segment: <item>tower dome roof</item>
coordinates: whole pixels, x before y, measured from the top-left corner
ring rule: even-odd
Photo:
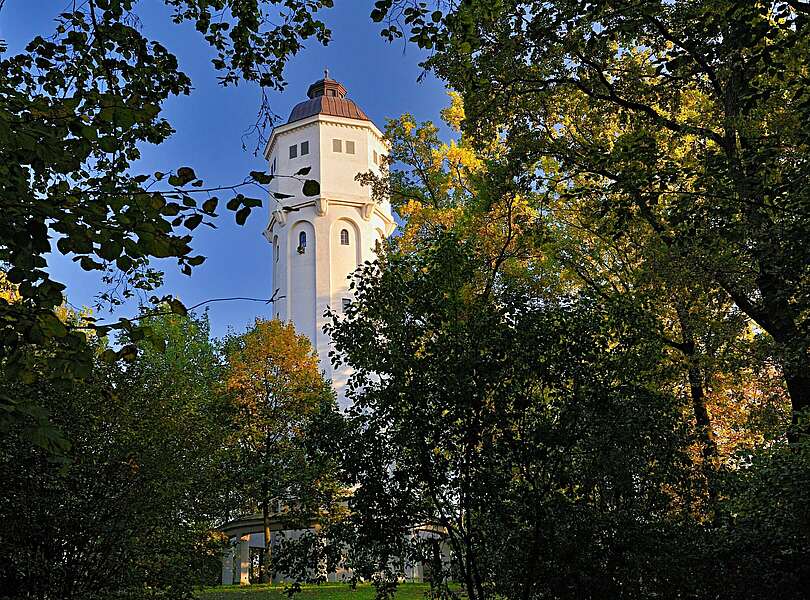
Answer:
[[[307,94],[309,99],[296,105],[292,110],[287,123],[290,123],[319,114],[369,121],[371,121],[360,108],[351,100],[346,98],[347,91],[344,86],[326,74],[324,78],[317,81],[310,85]]]

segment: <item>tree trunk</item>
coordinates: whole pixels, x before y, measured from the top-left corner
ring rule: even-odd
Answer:
[[[262,487],[262,509],[264,540],[264,547],[260,557],[260,579],[262,583],[267,583],[271,582],[270,572],[271,568],[272,551],[270,531],[270,489],[269,480],[270,474],[269,459],[272,447],[272,439],[269,431],[265,432],[265,450]]]
[[[705,467],[715,468],[718,456],[716,441],[706,403],[703,385],[703,373],[696,359],[696,346],[693,333],[688,321],[686,310],[679,302],[676,308],[681,330],[682,342],[681,349],[687,360],[688,366],[687,371],[693,410],[696,422],[696,430],[702,446],[701,453]]]
[[[792,405],[792,421],[794,426],[799,425],[799,417],[802,412],[810,408],[810,373],[799,373],[797,369],[791,369],[789,372],[786,368],[784,375],[788,392]],[[802,431],[795,427],[789,435],[790,442],[798,442]],[[809,425],[805,422],[803,430],[806,434]]]
[[[271,583],[271,575],[270,571],[271,567],[272,549],[271,541],[270,518],[270,500],[266,494],[262,506],[263,526],[264,538],[264,547],[260,559],[260,579],[262,583]]]
[[[747,171],[743,157],[748,158],[748,166],[756,166],[756,150],[759,146],[758,139],[750,140],[744,131],[737,128],[738,119],[742,113],[739,100],[750,90],[750,79],[744,69],[739,36],[728,36],[728,43],[733,44],[737,55],[728,88],[725,110],[728,143],[724,147],[729,163],[729,174],[744,208],[742,213],[753,239],[768,240],[763,247],[761,242],[752,245],[753,255],[758,271],[756,285],[761,297],[760,303],[753,300],[742,290],[726,283],[720,282],[741,310],[764,329],[788,353],[780,361],[791,406],[793,427],[788,433],[788,441],[795,442],[800,435],[810,432],[807,422],[803,428],[796,427],[801,412],[810,406],[810,377],[807,373],[809,346],[797,324],[800,320],[800,312],[788,300],[799,291],[786,280],[784,258],[774,249],[785,250],[769,243],[771,234],[780,235],[763,209],[762,199],[767,186],[756,172]],[[786,258],[793,258],[793,251],[788,251]]]
[[[789,290],[780,289],[778,278],[767,274],[761,274],[757,280],[763,299],[763,306],[768,317],[763,327],[771,335],[781,351],[782,355],[779,361],[782,369],[787,391],[791,404],[792,422],[794,426],[788,434],[789,442],[796,442],[801,434],[808,434],[808,426],[806,422],[803,428],[798,428],[800,414],[810,407],[810,377],[808,361],[808,353],[809,349],[801,331],[795,324],[799,319],[788,302],[784,300]]]
[[[702,455],[705,465],[714,468],[718,457],[718,452],[716,441],[706,403],[702,381],[703,377],[702,372],[698,366],[692,363],[690,358],[690,365],[688,369],[688,377],[693,409],[696,421],[696,427],[702,446]]]

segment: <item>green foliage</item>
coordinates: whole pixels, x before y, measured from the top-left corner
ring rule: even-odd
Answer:
[[[459,197],[448,196],[435,129],[406,117],[389,125],[393,153],[405,166],[387,179],[365,177],[376,193],[397,199],[408,221],[379,267],[367,266],[356,283],[358,306],[344,319],[334,314],[336,344],[355,371],[355,399],[347,468],[357,485],[353,537],[359,571],[392,583],[401,556],[428,558],[428,545],[405,541],[416,524],[428,522],[444,530],[454,555],[454,571],[470,597],[804,597],[807,587],[808,526],[804,489],[808,472],[800,417],[810,401],[808,315],[808,118],[807,88],[808,5],[794,2],[471,2],[456,3],[376,2],[371,19],[386,22],[383,37],[403,36],[433,52],[425,64],[463,96],[462,142],[485,162]],[[786,444],[785,391],[795,425]],[[506,322],[526,337],[508,337]],[[520,442],[507,444],[512,423]]]
[[[484,141],[500,131],[514,161],[524,162],[539,188],[556,197],[575,199],[600,219],[599,235],[632,240],[638,229],[655,236],[688,271],[717,287],[775,341],[795,419],[810,403],[808,314],[809,200],[807,189],[810,100],[807,73],[810,10],[805,2],[659,1],[640,3],[610,0],[585,3],[564,0],[542,3],[509,0],[501,2],[466,2],[452,7],[440,17],[438,30],[426,34],[423,25],[429,2],[417,8],[405,1],[380,3],[376,17],[404,20],[418,45],[439,48],[426,64],[463,95],[466,111],[465,132]]]
[[[158,351],[150,342],[140,342],[142,353],[127,369],[96,360],[86,378],[69,386],[55,385],[46,379],[30,384],[4,380],[4,391],[19,397],[37,397],[71,445],[59,459],[24,438],[4,435],[0,451],[0,476],[4,482],[0,513],[5,524],[0,535],[0,553],[4,558],[0,573],[0,596],[7,598],[34,596],[43,598],[186,597],[193,585],[211,581],[218,573],[222,541],[211,534],[211,527],[228,511],[228,441],[232,412],[217,383],[221,368],[215,348],[208,339],[208,320],[176,316],[148,320],[154,336],[165,343],[165,352]]]
[[[319,371],[318,357],[307,337],[296,333],[293,324],[257,319],[253,327],[241,335],[233,335],[225,341],[227,364],[225,383],[234,400],[240,425],[237,435],[237,445],[240,449],[235,467],[240,474],[233,491],[240,497],[243,514],[261,513],[264,524],[265,545],[259,567],[261,581],[270,581],[275,573],[282,573],[304,581],[321,579],[323,572],[318,567],[323,555],[321,542],[332,524],[340,520],[345,511],[342,501],[345,494],[337,475],[339,464],[333,443],[342,437],[342,418],[337,409],[334,392]],[[287,529],[315,529],[297,538],[279,540],[277,551],[273,551],[270,535],[271,519],[280,519]]]
[[[810,584],[810,567],[806,561],[810,551],[810,497],[810,445],[806,439],[795,448],[782,446],[762,449],[739,457],[746,467],[728,473],[722,491],[725,501],[721,503],[716,528],[709,530],[708,543],[704,546],[706,571],[714,573],[716,594],[731,598],[751,598],[753,589],[761,597],[802,598]]]
[[[383,269],[370,265],[356,281],[356,302],[344,320],[337,315],[331,331],[337,348],[354,371],[349,388],[356,405],[351,409],[346,468],[353,483],[354,567],[362,577],[390,569],[390,581],[402,557],[430,560],[431,535],[409,544],[410,530],[427,522],[443,530],[454,557],[448,571],[456,575],[470,597],[567,597],[608,596],[622,592],[642,598],[659,590],[660,583],[644,575],[656,560],[664,561],[665,546],[638,543],[658,537],[668,521],[683,518],[689,493],[682,418],[673,399],[655,388],[662,347],[644,328],[651,325],[629,305],[601,306],[586,297],[559,298],[554,302],[536,302],[506,280],[488,296],[484,267],[468,243],[446,233],[416,253],[387,255]]]
[[[174,131],[161,112],[168,97],[190,94],[191,80],[180,69],[176,58],[158,41],[145,38],[137,25],[136,0],[91,0],[55,16],[55,32],[36,36],[21,54],[11,56],[0,51],[0,206],[5,217],[0,225],[0,266],[21,296],[17,302],[0,301],[0,357],[9,376],[30,380],[35,376],[27,347],[48,345],[59,353],[63,369],[55,374],[68,380],[87,376],[93,355],[79,329],[59,325],[52,315],[63,300],[64,283],[53,280],[47,269],[52,239],[58,252],[69,256],[85,270],[101,272],[108,287],[99,296],[113,307],[138,294],[144,301],[163,279],[149,264],[153,258],[175,258],[182,272],[189,275],[206,257],[193,254],[191,232],[202,224],[213,227],[218,200],[210,194],[217,191],[236,192],[242,187],[260,185],[260,179],[250,178],[239,184],[205,188],[192,167],[182,166],[163,172],[139,173],[133,169],[144,144],[162,144]],[[225,86],[243,79],[282,90],[284,64],[310,37],[327,44],[330,32],[314,13],[333,4],[330,0],[214,1],[165,0],[174,10],[174,22],[190,21],[218,54],[213,62]],[[10,398],[1,397],[3,422],[42,408],[18,407]],[[140,325],[124,321],[100,326],[90,319],[81,326],[104,335],[114,328],[130,332]],[[263,203],[242,196],[236,222],[243,224],[251,209]],[[317,184],[298,175],[306,195],[318,194]],[[169,304],[183,315],[179,301]],[[115,357],[132,358],[130,350]]]

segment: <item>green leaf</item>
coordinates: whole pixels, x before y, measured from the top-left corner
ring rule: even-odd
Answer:
[[[201,214],[194,214],[186,219],[184,224],[186,228],[190,230],[194,230],[202,221],[203,217]]]
[[[68,334],[68,329],[56,315],[52,313],[46,313],[39,316],[38,323],[41,331],[46,337],[57,338],[63,337]]]
[[[188,313],[186,308],[182,302],[175,298],[168,299],[168,304],[171,311],[175,314],[186,316]]]
[[[110,364],[114,363],[117,359],[117,354],[115,350],[110,349],[106,349],[101,353],[100,358],[103,362]]]
[[[56,244],[57,248],[61,254],[65,255],[72,251],[72,243],[70,239],[71,238],[63,237],[57,240]]]
[[[91,126],[85,125],[81,127],[81,133],[84,138],[90,140],[94,140],[98,139],[98,134],[97,129]]]
[[[127,362],[133,362],[137,357],[137,347],[133,344],[126,344],[122,349],[117,352],[117,358],[122,359]]]
[[[185,185],[190,182],[197,179],[196,175],[194,171],[191,167],[181,167],[177,169],[177,177],[180,182],[179,185]]]
[[[246,206],[237,211],[235,216],[237,224],[244,225],[251,211],[251,208]]]
[[[104,265],[86,256],[82,256],[79,261],[81,268],[87,271],[98,270],[104,270]]]
[[[145,338],[145,327],[138,326],[132,329],[129,335],[131,342],[137,342]]]
[[[125,130],[130,128],[134,125],[136,120],[134,111],[128,108],[122,108],[118,107],[113,110],[113,116],[112,120],[114,125]]]
[[[102,242],[98,251],[98,255],[102,258],[109,261],[115,260],[121,253],[123,249],[119,242],[111,240],[107,240]]]
[[[213,214],[217,208],[218,202],[218,198],[213,197],[202,203],[202,209],[205,213],[209,214]]]
[[[99,141],[99,145],[101,149],[108,153],[112,153],[116,151],[119,147],[119,142],[115,137],[109,136],[104,136]]]
[[[131,258],[125,255],[120,255],[116,260],[116,266],[121,270],[125,272],[129,271],[133,266],[133,262]]]
[[[276,176],[260,171],[251,171],[250,176],[255,182],[262,184],[269,184]]]
[[[319,195],[320,193],[320,185],[318,181],[314,180],[305,180],[302,190],[304,195],[309,197]]]
[[[300,169],[294,174],[297,176],[303,176],[308,175],[311,170],[311,166],[307,166]]]

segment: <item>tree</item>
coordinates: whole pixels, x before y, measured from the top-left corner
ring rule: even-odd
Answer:
[[[356,413],[352,415],[347,469],[358,486],[351,536],[356,571],[368,576],[388,572],[380,582],[383,592],[396,577],[402,556],[426,561],[431,556],[428,542],[408,544],[409,532],[421,522],[443,523],[435,508],[436,498],[461,503],[458,487],[424,500],[424,477],[434,474],[439,485],[454,474],[452,466],[416,467],[413,463],[444,449],[444,439],[429,438],[434,422],[444,434],[470,421],[445,422],[460,397],[477,395],[485,385],[464,384],[462,372],[482,383],[493,377],[512,385],[517,376],[543,381],[548,362],[563,370],[573,356],[553,351],[543,334],[552,332],[575,353],[580,334],[589,336],[603,324],[648,351],[645,374],[634,373],[633,354],[621,354],[616,363],[588,362],[590,369],[614,369],[615,384],[632,386],[641,377],[659,396],[652,415],[628,414],[641,430],[673,440],[671,462],[657,464],[663,473],[635,475],[640,486],[656,486],[655,476],[674,478],[663,486],[673,504],[646,517],[620,511],[606,515],[582,506],[576,525],[564,530],[582,546],[595,544],[588,527],[621,521],[631,548],[621,562],[609,557],[610,544],[584,558],[551,532],[572,518],[565,508],[541,495],[512,498],[500,512],[518,515],[515,523],[476,507],[475,517],[499,524],[491,529],[478,521],[480,546],[473,548],[462,535],[453,552],[462,563],[471,552],[477,557],[454,572],[470,586],[479,578],[485,595],[495,589],[504,596],[579,597],[602,593],[679,597],[710,594],[801,596],[806,571],[797,561],[807,541],[801,504],[804,458],[798,447],[793,463],[775,443],[786,431],[784,387],[774,380],[772,340],[733,305],[726,292],[641,220],[624,222],[619,236],[616,215],[599,209],[597,192],[568,191],[563,183],[568,175],[550,158],[542,162],[547,187],[531,190],[536,178],[502,163],[512,160],[504,139],[472,148],[465,132],[456,144],[442,144],[432,123],[416,124],[407,114],[386,128],[396,166],[389,177],[360,176],[378,196],[389,195],[405,218],[402,235],[388,245],[379,265],[366,268],[357,283],[357,311],[346,320],[336,318],[334,333],[345,358],[356,370]],[[583,420],[593,432],[617,445],[630,443],[613,423],[600,429],[590,420],[586,401],[562,397],[555,417]],[[534,340],[525,347],[549,353],[541,358],[504,336],[489,340],[501,323],[484,318],[489,299]],[[525,521],[538,518],[523,503],[547,510],[539,553],[556,557],[539,568],[521,561],[539,550],[525,547]],[[584,107],[566,112],[570,130],[596,131],[608,139],[622,128]],[[784,510],[770,510],[757,491],[791,471],[793,482],[772,488],[785,496]],[[489,440],[481,446],[494,452],[489,464],[515,469],[511,450]],[[574,427],[553,438],[566,452],[578,447]],[[635,467],[618,456],[597,466],[602,473]],[[732,565],[731,556],[760,567],[752,578]],[[481,368],[455,347],[462,339],[485,365]],[[555,472],[552,466],[537,458],[524,472]],[[484,486],[475,489],[491,506],[500,496]],[[526,575],[552,564],[539,585]],[[464,107],[456,95],[451,114],[463,120]],[[680,417],[692,414],[695,424],[689,436]],[[610,573],[591,569],[606,562],[620,568]],[[502,367],[502,352],[521,366]],[[493,488],[503,492],[512,482],[499,481]],[[746,519],[739,519],[739,502],[746,504]],[[483,574],[466,577],[477,562]],[[606,347],[627,348],[613,337]],[[605,389],[590,389],[604,402]],[[509,414],[500,413],[498,423],[509,423]],[[651,406],[639,401],[642,412]]]
[[[365,577],[381,570],[395,570],[397,556],[428,560],[429,548],[407,544],[412,530],[429,523],[444,532],[453,556],[453,567],[469,598],[603,597],[621,593],[626,597],[644,597],[663,590],[664,565],[677,554],[677,546],[663,543],[665,536],[676,534],[666,523],[688,520],[689,490],[683,483],[688,466],[682,417],[677,404],[658,383],[663,346],[654,336],[638,331],[655,325],[628,305],[602,305],[581,294],[535,303],[518,280],[503,276],[495,288],[488,287],[488,261],[478,255],[475,242],[446,231],[425,242],[419,252],[388,253],[380,267],[370,265],[355,279],[357,300],[344,318],[336,314],[330,333],[341,356],[353,369],[346,469],[356,487],[352,501],[356,541],[374,559],[357,566]]]
[[[0,476],[4,480],[0,511],[5,524],[0,535],[0,597],[79,598],[148,597],[186,598],[197,584],[214,581],[219,572],[223,541],[211,533],[229,506],[228,487],[229,441],[233,425],[231,405],[217,384],[222,366],[209,336],[207,319],[173,316],[148,320],[154,338],[164,342],[165,352],[142,340],[140,357],[124,369],[96,358],[87,377],[68,386],[55,384],[47,376],[29,384],[6,378],[1,382],[5,392],[15,396],[36,396],[70,444],[57,457],[22,436],[4,435],[0,447]],[[40,356],[46,370],[47,356]]]
[[[358,177],[378,197],[389,197],[405,221],[395,246],[397,252],[419,252],[422,242],[448,229],[476,244],[477,252],[488,259],[493,283],[503,272],[532,290],[539,300],[581,291],[611,302],[631,303],[658,325],[658,338],[667,348],[662,365],[661,386],[667,384],[675,399],[694,417],[696,479],[711,498],[715,496],[716,471],[737,445],[756,445],[762,432],[744,424],[750,410],[762,410],[778,416],[785,404],[778,388],[768,379],[770,355],[764,354],[761,336],[751,335],[750,321],[734,307],[722,290],[685,266],[647,227],[636,226],[621,238],[603,233],[612,224],[611,218],[594,211],[581,196],[558,193],[554,188],[537,191],[522,183],[534,177],[510,170],[507,146],[497,137],[475,149],[460,128],[466,115],[461,97],[451,92],[451,105],[441,113],[446,124],[461,134],[457,142],[441,143],[436,126],[429,122],[417,124],[409,114],[388,122],[386,129],[393,169],[381,177],[370,172]],[[581,128],[594,128],[585,109],[567,117]],[[543,162],[548,177],[560,174],[552,161]],[[762,394],[757,408],[740,390],[747,389],[749,398]],[[778,419],[777,435],[782,435],[785,425]]]
[[[692,271],[721,288],[740,310],[772,337],[791,401],[794,423],[810,404],[807,319],[809,250],[808,245],[807,143],[810,102],[806,74],[810,9],[805,2],[632,2],[609,0],[587,3],[562,1],[540,4],[515,0],[500,3],[464,2],[433,12],[430,5],[393,0],[380,3],[371,16],[377,20],[390,19],[384,35],[399,36],[408,27],[413,41],[436,52],[426,63],[463,95],[468,133],[488,139],[496,128],[504,133],[512,158],[536,173],[537,187],[560,185],[564,194],[586,198],[594,210],[611,217],[613,228],[604,234],[625,236],[637,225],[645,227]],[[559,178],[533,166],[549,158],[558,165]],[[587,114],[583,128],[578,116]]]
[[[321,451],[317,441],[332,436],[328,433],[338,418],[334,393],[321,374],[317,357],[307,337],[296,333],[293,324],[257,319],[254,326],[242,335],[231,337],[226,343],[228,365],[227,388],[234,396],[240,419],[240,444],[244,450],[242,489],[249,504],[260,509],[264,524],[264,550],[260,559],[261,581],[271,580],[274,569],[271,540],[271,518],[280,518],[291,529],[322,528],[340,514],[341,488],[337,481],[335,457]]]
[[[146,301],[162,279],[149,262],[155,258],[175,258],[186,275],[206,259],[191,250],[192,231],[215,215],[219,201],[215,193],[232,194],[226,205],[240,225],[263,200],[243,194],[244,190],[259,189],[277,175],[255,172],[236,184],[207,188],[190,166],[168,166],[165,173],[137,173],[133,168],[144,144],[162,144],[174,131],[161,112],[168,97],[190,94],[191,81],[178,67],[177,59],[158,41],[145,38],[137,26],[136,0],[88,0],[57,16],[55,33],[36,36],[21,54],[9,56],[0,40],[0,203],[5,218],[0,226],[0,265],[10,282],[18,286],[19,300],[12,303],[0,298],[0,359],[11,376],[30,380],[34,366],[24,348],[49,343],[52,352],[61,349],[64,370],[52,373],[67,379],[88,375],[93,353],[78,327],[59,322],[53,311],[63,302],[64,283],[53,280],[47,269],[52,239],[58,252],[70,256],[85,270],[102,272],[108,285],[101,298],[112,306],[138,293]],[[200,1],[166,0],[176,23],[190,21],[218,54],[212,63],[225,86],[245,80],[280,89],[286,60],[301,49],[303,41],[312,37],[326,44],[330,31],[314,16],[317,10],[333,5],[331,0]],[[138,330],[138,324],[127,320],[104,324],[91,320],[81,327],[94,328],[102,335],[114,328],[125,331]],[[317,182],[305,180],[306,168],[297,174],[283,174],[304,182],[303,194],[318,194]],[[169,306],[181,315],[185,308],[173,298]],[[118,358],[131,356],[134,346],[119,349]],[[14,404],[11,398],[1,396],[3,411]]]

